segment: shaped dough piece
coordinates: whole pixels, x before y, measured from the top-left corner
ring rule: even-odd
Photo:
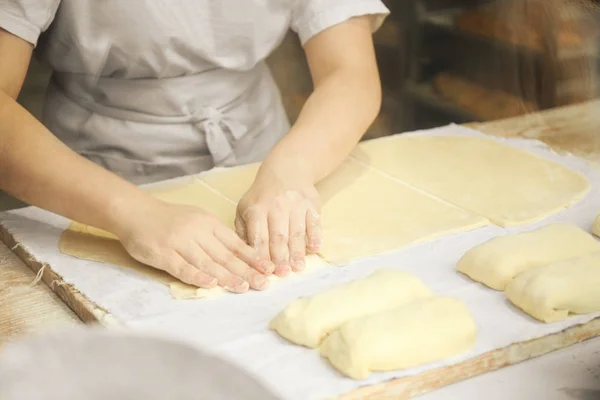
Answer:
[[[552,224],[540,229],[494,238],[466,252],[457,264],[456,269],[473,279],[497,290],[504,290],[509,281],[526,270],[590,253],[600,251],[600,243],[593,236],[574,225],[566,224]]]
[[[323,242],[320,254],[331,263],[343,264],[353,260],[394,250],[416,243],[433,239],[442,236],[478,228],[489,223],[486,219],[448,204],[418,191],[354,160],[347,160],[337,171],[317,185],[323,203],[322,212]],[[201,178],[224,196],[237,202],[251,184],[258,169],[257,163],[228,170],[218,171],[204,175]]]
[[[349,321],[331,334],[322,344],[320,348],[321,355],[329,359],[330,363],[345,375],[354,379],[365,379],[373,371],[387,371],[405,369],[440,360],[468,351],[476,343],[477,327],[467,307],[461,301],[448,297],[437,296],[417,300],[406,305],[361,318]]]
[[[430,296],[430,292],[427,288],[418,278],[413,275],[402,271],[390,269],[381,269],[374,272],[365,278],[353,281],[333,288],[312,297],[299,299],[292,302],[278,315],[271,321],[270,328],[276,331],[284,338],[294,343],[312,348],[317,347],[328,334],[349,320],[399,306],[420,298]]]
[[[592,231],[594,234],[595,235],[600,237],[600,215],[598,215],[595,219],[593,223],[593,226]]]
[[[409,184],[465,209],[486,217],[499,226],[517,226],[535,222],[572,205],[589,191],[590,185],[585,177],[558,164],[535,155],[503,144],[495,140],[481,137],[449,136],[399,135],[385,138],[362,142],[353,153],[355,157]]]
[[[166,272],[152,268],[135,260],[129,255],[116,236],[108,232],[89,226],[74,222],[62,233],[59,244],[59,249],[63,253],[77,258],[111,264],[127,268],[156,280],[169,286],[171,295],[177,299],[183,299],[213,297],[228,292],[220,287],[205,289],[186,284]],[[191,180],[186,183],[148,190],[153,196],[170,203],[197,206],[215,215],[219,220],[232,229],[235,213],[235,204],[222,197],[203,183],[197,180]],[[311,255],[307,257],[306,269],[292,275],[305,274],[330,265],[316,255]],[[280,279],[275,276],[270,276],[268,281],[275,282]]]
[[[512,303],[533,317],[543,322],[549,323],[566,319],[570,313],[581,314],[596,312],[600,311],[600,253],[594,253],[577,258],[556,263],[526,271],[511,281],[506,288],[505,294]]]

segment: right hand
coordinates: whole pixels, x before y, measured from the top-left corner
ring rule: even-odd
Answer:
[[[129,254],[138,261],[164,271],[188,284],[204,288],[212,288],[218,285],[232,292],[241,293],[250,289],[263,290],[268,286],[267,276],[273,272],[274,267],[270,260],[262,260],[253,248],[244,243],[237,235],[214,216],[197,207],[169,204],[152,198],[143,206],[137,208],[115,231]]]

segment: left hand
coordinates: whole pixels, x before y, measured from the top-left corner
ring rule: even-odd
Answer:
[[[287,175],[283,178],[272,174],[260,173],[251,187],[238,203],[235,225],[237,234],[251,246],[258,250],[259,256],[264,259],[271,259],[275,266],[274,272],[278,276],[286,276],[292,271],[302,271],[305,267],[306,250],[312,253],[318,252],[321,246],[322,238],[320,213],[321,209],[320,198],[315,186],[307,180]]]

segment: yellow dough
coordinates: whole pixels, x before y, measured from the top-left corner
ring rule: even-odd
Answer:
[[[325,339],[320,348],[321,355],[329,359],[330,363],[342,373],[354,379],[366,379],[371,372],[397,370],[409,368],[451,357],[467,351],[476,343],[477,327],[469,311],[463,303],[453,298],[437,296],[417,300],[406,305],[347,322]]]
[[[486,219],[448,204],[422,193],[354,160],[347,160],[337,171],[317,185],[323,203],[322,220],[324,241],[320,254],[331,263],[343,264],[352,260],[398,249],[419,242],[430,240],[441,236],[474,229],[489,224]],[[200,178],[226,197],[236,202],[251,184],[259,166],[254,164],[204,175]]]
[[[593,223],[593,227],[592,230],[593,232],[596,236],[600,236],[600,215],[598,215],[595,219]]]
[[[177,299],[202,298],[216,296],[227,292],[220,287],[205,289],[186,284],[174,277],[163,271],[152,268],[133,259],[114,235],[105,231],[78,223],[74,222],[62,233],[59,244],[59,248],[61,252],[78,258],[112,264],[130,269],[136,272],[152,278],[169,286],[171,295]],[[198,206],[213,214],[222,222],[232,229],[235,213],[235,205],[218,194],[203,183],[194,178],[185,183],[150,191],[153,196],[170,203]],[[326,262],[316,255],[308,256],[305,270],[294,275],[309,273],[318,268],[329,266]],[[280,279],[275,276],[270,276],[269,281],[274,282]]]
[[[497,237],[471,249],[458,261],[456,269],[473,279],[497,290],[504,290],[509,281],[526,270],[590,253],[600,251],[600,243],[593,236],[574,225],[558,223],[549,225],[539,229],[506,236]]]
[[[403,181],[460,207],[486,217],[499,226],[517,226],[535,222],[572,205],[589,191],[590,186],[585,177],[558,164],[529,153],[486,138],[457,136],[427,136],[399,135],[392,137],[362,142],[352,155],[357,158]]]
[[[582,314],[600,311],[600,253],[595,253],[529,270],[518,276],[507,285],[505,293],[508,299],[515,305],[533,317],[546,323],[559,321],[567,318],[569,313]]]
[[[255,178],[261,163],[254,163],[241,166],[220,170],[214,170],[199,176],[199,178],[222,195],[234,202],[238,203],[241,198],[249,189]]]
[[[343,284],[311,297],[297,299],[291,303],[278,315],[272,320],[270,327],[291,342],[311,348],[318,347],[324,338],[331,332],[349,320],[392,308],[405,304],[419,298],[430,296],[430,292],[424,284],[415,276],[406,272],[392,269],[380,269],[364,278]]]

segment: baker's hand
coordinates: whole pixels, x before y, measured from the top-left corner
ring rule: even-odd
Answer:
[[[115,232],[131,256],[143,263],[165,271],[188,284],[204,288],[211,288],[219,285],[232,292],[241,293],[251,288],[259,290],[266,288],[268,282],[265,275],[272,273],[273,268],[268,258],[262,262],[256,251],[241,240],[238,235],[212,215],[196,207],[169,204],[153,199],[148,199],[146,204],[139,206]]]
[[[305,268],[305,262],[306,250],[312,253],[319,252],[322,240],[320,213],[320,197],[313,184],[308,182],[302,183],[302,179],[288,175],[284,178],[269,174],[261,175],[259,171],[259,175],[249,190],[238,203],[235,225],[237,234],[258,251],[261,258],[269,257],[275,265],[275,275],[284,276],[292,271],[299,271]]]

